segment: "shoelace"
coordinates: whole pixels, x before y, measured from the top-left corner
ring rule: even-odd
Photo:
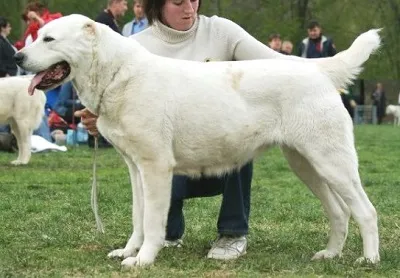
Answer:
[[[234,247],[233,245],[238,242],[239,242],[241,238],[231,237],[220,237],[212,244],[213,248],[218,247],[220,248],[233,250],[238,251],[238,250],[237,246]]]

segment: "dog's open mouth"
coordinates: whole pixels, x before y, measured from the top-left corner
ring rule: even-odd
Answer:
[[[53,65],[49,68],[36,74],[33,78],[29,87],[28,91],[30,95],[33,95],[35,89],[46,90],[54,87],[60,84],[63,80],[69,76],[71,69],[68,63],[63,61]]]

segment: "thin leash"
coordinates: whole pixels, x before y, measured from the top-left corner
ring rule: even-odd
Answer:
[[[98,186],[97,179],[97,161],[98,141],[98,137],[94,135],[94,143],[93,164],[93,176],[92,181],[91,202],[91,206],[95,217],[97,230],[101,233],[104,233],[104,228],[103,224],[99,215],[98,206],[98,194],[97,190]]]
[[[95,218],[97,231],[104,234],[104,227],[101,219],[99,214],[98,205],[98,194],[97,190],[98,186],[97,177],[97,163],[98,157],[97,159],[98,145],[98,136],[93,136],[94,138],[94,142],[93,163],[92,180],[91,201],[91,205]],[[102,99],[104,95],[104,90],[100,95],[99,101],[95,110],[96,115],[100,115],[100,111]]]
[[[98,136],[93,136],[94,138],[94,146],[93,159],[92,178],[91,199],[91,207],[95,217],[97,231],[104,234],[104,227],[101,219],[99,214],[98,205],[98,194],[97,190],[98,186],[97,177],[97,163],[98,141]],[[103,95],[104,93],[100,96],[99,102],[96,108],[96,112],[99,116],[99,112]],[[73,93],[73,98],[75,98],[75,96]],[[74,90],[76,90],[75,88],[74,86]],[[75,102],[73,102],[74,106]]]

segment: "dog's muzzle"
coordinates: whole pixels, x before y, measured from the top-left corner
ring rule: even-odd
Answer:
[[[25,54],[21,53],[22,52],[18,52],[14,55],[14,59],[17,65],[20,66],[22,65],[26,57]]]

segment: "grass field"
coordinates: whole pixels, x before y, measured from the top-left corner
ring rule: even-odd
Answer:
[[[319,262],[310,262],[311,255],[325,247],[327,241],[328,223],[319,202],[293,174],[277,148],[273,149],[256,161],[252,192],[252,206],[248,254],[234,262],[221,262],[205,259],[210,243],[216,236],[216,223],[221,197],[187,200],[185,207],[187,227],[184,239],[186,245],[180,249],[165,249],[161,251],[155,266],[143,269],[122,270],[119,260],[107,259],[106,254],[114,248],[123,247],[131,232],[131,195],[128,174],[125,165],[113,149],[99,150],[98,172],[100,189],[99,208],[107,232],[103,235],[96,233],[94,217],[90,205],[92,150],[86,147],[78,147],[66,153],[50,153],[34,154],[30,164],[23,167],[12,167],[9,163],[16,154],[0,153],[0,277],[205,277],[400,277],[400,129],[389,126],[360,126],[355,130],[360,162],[360,173],[368,195],[378,210],[381,246],[381,264],[375,267],[353,264],[362,253],[362,245],[359,232],[352,219],[348,239],[341,259]]]

